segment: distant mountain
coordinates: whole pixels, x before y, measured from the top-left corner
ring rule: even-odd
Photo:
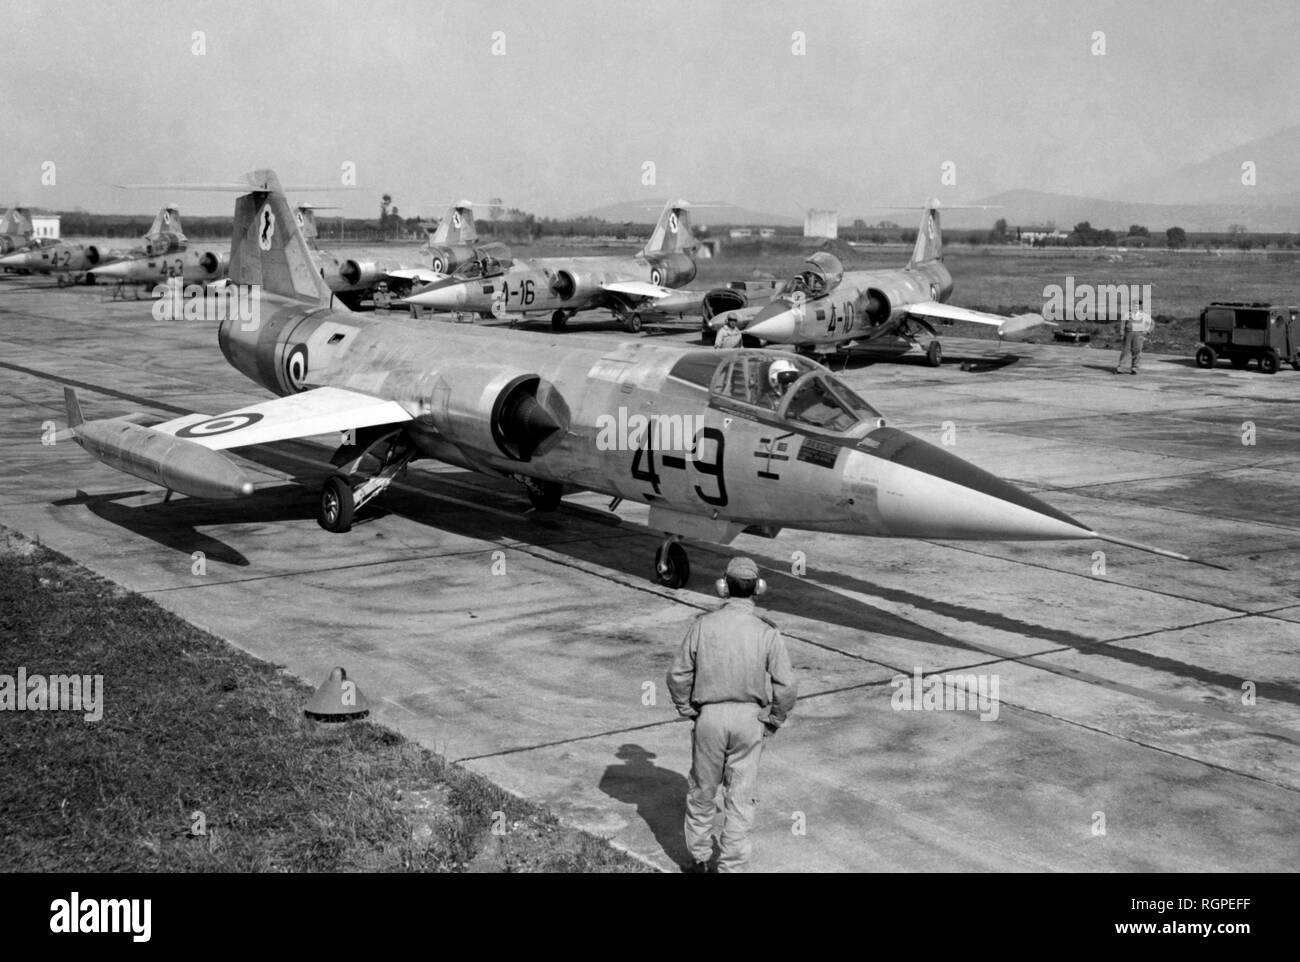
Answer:
[[[804,223],[802,217],[772,214],[738,207],[722,201],[693,201],[692,219],[696,224],[750,226],[800,226]],[[623,202],[587,211],[574,216],[598,218],[613,223],[627,223],[653,225],[657,220],[669,198],[662,197],[657,199],[649,199]]]
[[[1294,176],[1300,154],[1300,125],[1284,129],[1268,136],[1234,146],[1203,161],[1186,164],[1167,172],[1129,182],[1108,193],[1120,199],[1167,205],[1300,206],[1300,186]],[[1254,186],[1242,185],[1243,163],[1254,164]]]
[[[1080,197],[1027,190],[1013,190],[981,199],[977,203],[999,206],[1000,210],[976,212],[951,212],[943,222],[955,227],[965,226],[972,213],[981,213],[979,224],[1002,217],[1013,227],[1053,223],[1067,232],[1077,223],[1086,221],[1096,228],[1124,232],[1130,225],[1140,224],[1157,233],[1176,225],[1188,231],[1226,231],[1232,224],[1243,224],[1250,230],[1268,232],[1300,232],[1300,195],[1276,195],[1271,203],[1238,202],[1165,204]]]

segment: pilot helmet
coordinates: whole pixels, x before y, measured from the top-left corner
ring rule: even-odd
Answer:
[[[779,394],[784,393],[785,388],[799,378],[798,369],[794,363],[786,359],[778,359],[770,364],[768,371],[768,380],[772,390]]]
[[[738,319],[737,315],[733,312],[728,314],[726,318],[726,324],[734,324],[738,323]]]

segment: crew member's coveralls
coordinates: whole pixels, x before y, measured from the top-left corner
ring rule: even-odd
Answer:
[[[1121,322],[1122,352],[1115,372],[1120,374],[1127,365],[1131,374],[1137,374],[1139,367],[1145,338],[1154,328],[1154,323],[1150,315],[1143,311],[1139,310]]]
[[[720,840],[719,872],[742,871],[752,847],[748,836],[755,814],[758,766],[764,739],[784,722],[797,700],[797,688],[782,635],[770,621],[756,614],[751,599],[731,599],[718,610],[696,617],[683,641],[667,677],[668,689],[679,714],[695,719],[685,827],[686,845],[696,862],[707,862],[712,854],[712,832],[717,811],[716,796],[720,784],[724,786],[725,821]]]
[[[715,349],[724,349],[737,347],[742,344],[743,334],[741,330],[737,327],[733,327],[724,323],[724,325],[719,329],[715,338]]]

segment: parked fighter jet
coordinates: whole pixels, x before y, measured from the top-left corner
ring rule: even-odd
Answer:
[[[89,272],[95,267],[113,263],[125,256],[118,250],[101,250],[98,245],[72,242],[61,242],[54,244],[16,252],[0,257],[0,268],[28,273],[56,275],[59,286],[76,281],[80,275],[94,281]]]
[[[792,344],[820,355],[843,346],[891,347],[906,352],[923,331],[930,339],[925,351],[929,365],[939,366],[943,349],[931,321],[967,321],[996,326],[1000,337],[1014,339],[1029,334],[1034,327],[1048,323],[1039,315],[1030,314],[1007,318],[946,304],[953,287],[952,277],[943,264],[938,200],[931,200],[924,211],[912,258],[904,269],[845,272],[839,259],[824,250],[806,259],[806,268],[792,278],[767,306],[753,314],[742,328],[747,336],[763,342]]]
[[[0,219],[0,255],[7,254],[34,246],[33,227],[28,209],[19,207],[11,207]]]
[[[90,269],[90,274],[98,280],[110,280],[122,285],[156,285],[177,277],[184,283],[208,284],[224,278],[230,261],[228,253],[220,250],[191,248],[183,231],[178,208],[168,204],[159,211],[140,248],[131,250],[122,260]]]
[[[347,306],[353,308],[381,282],[395,283],[405,288],[444,280],[452,270],[479,257],[473,245],[477,238],[470,201],[462,201],[451,206],[421,252],[430,258],[430,267],[393,260],[374,260],[358,255],[352,256],[321,248],[314,243],[317,237],[314,211],[322,208],[302,204],[296,209],[302,226],[328,286]],[[487,245],[485,253],[509,258],[502,245]]]
[[[697,310],[701,294],[670,289],[693,279],[697,268],[691,254],[697,245],[690,227],[689,205],[685,201],[668,202],[646,246],[633,257],[615,256],[559,257],[518,260],[508,267],[490,258],[470,278],[452,277],[406,299],[409,304],[434,310],[502,317],[550,313],[552,330],[561,331],[575,312],[599,308],[610,309],[627,330],[634,332],[641,330],[643,309],[666,314],[687,313]]]
[[[119,470],[194,497],[235,498],[252,494],[255,484],[222,450],[346,431],[319,499],[318,522],[331,533],[349,530],[356,510],[381,493],[411,461],[423,457],[519,481],[538,510],[555,509],[564,491],[588,490],[649,504],[649,527],[665,534],[654,563],[655,578],[671,588],[685,585],[690,572],[683,537],[727,544],[743,532],[772,536],[783,527],[871,536],[984,540],[1101,539],[1122,544],[942,449],[886,425],[878,412],[825,368],[804,357],[768,350],[698,350],[637,342],[581,349],[552,336],[468,328],[438,328],[412,321],[327,309],[331,298],[273,171],[249,173],[247,192],[236,202],[230,283],[260,286],[262,316],[254,323],[233,316],[219,325],[220,349],[234,368],[281,397],[218,415],[191,414],[148,427],[137,417],[84,421],[73,389],[65,390],[70,436],[95,457]],[[1186,560],[1185,555],[1132,545]]]

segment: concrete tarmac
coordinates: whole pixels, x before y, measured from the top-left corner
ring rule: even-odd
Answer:
[[[769,743],[762,761],[755,870],[1292,871],[1300,853],[1300,607],[1295,574],[1300,556],[1300,373],[1196,369],[1190,358],[1147,355],[1139,377],[1112,374],[1117,352],[1084,347],[945,339],[945,365],[932,370],[916,355],[894,362],[851,361],[841,376],[896,425],[1020,485],[1098,530],[1207,558],[1229,570],[1190,565],[1099,542],[1017,544],[916,542],[785,532],[773,540],[742,535],[732,547],[688,546],[695,578],[687,589],[662,589],[650,577],[658,537],[644,528],[645,508],[579,493],[553,515],[532,513],[522,488],[420,461],[343,536],[325,533],[314,519],[331,438],[239,451],[259,490],[245,502],[162,501],[162,491],[98,464],[73,443],[41,444],[47,420],[64,427],[62,386],[76,385],[87,417],[222,411],[269,396],[224,363],[212,326],[152,319],[147,301],[108,301],[105,288],[58,289],[50,279],[0,278],[0,407],[6,465],[0,477],[0,521],[314,685],[342,664],[376,705],[373,717],[668,871],[686,859],[681,836],[690,728],[675,717],[662,678],[691,617],[718,604],[710,584],[733,554],[756,558],[772,584],[762,603],[786,634],[803,696],[790,723]],[[998,690],[984,711],[896,707],[916,674],[975,676]],[[627,338],[606,321],[562,338]]]

